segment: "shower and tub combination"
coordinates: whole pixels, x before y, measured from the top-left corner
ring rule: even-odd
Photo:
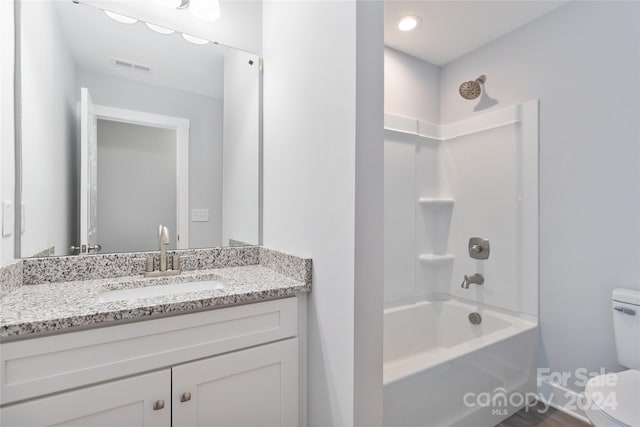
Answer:
[[[524,103],[473,115],[467,119],[443,125],[423,122],[412,118],[385,115],[385,302],[384,325],[384,426],[494,426],[524,405],[536,392],[538,287],[538,101]],[[459,94],[468,100],[479,97],[486,76],[461,85]]]

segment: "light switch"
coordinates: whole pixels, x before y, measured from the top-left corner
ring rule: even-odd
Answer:
[[[9,201],[2,201],[2,237],[12,236],[14,229],[14,213],[13,202]]]
[[[209,210],[207,209],[192,209],[192,211],[191,218],[192,222],[208,222],[209,220]]]

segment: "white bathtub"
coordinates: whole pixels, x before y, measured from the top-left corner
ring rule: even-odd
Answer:
[[[384,316],[384,427],[413,426],[437,427],[444,426],[483,427],[494,426],[523,406],[520,398],[536,390],[537,323],[535,318],[511,315],[471,303],[450,300],[419,303],[386,309]],[[480,313],[483,321],[478,325],[472,325],[467,317],[472,312]]]

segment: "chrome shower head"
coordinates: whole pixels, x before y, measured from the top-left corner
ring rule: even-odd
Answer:
[[[477,80],[464,82],[459,86],[459,92],[462,97],[466,99],[471,100],[475,99],[479,97],[482,91],[482,85],[486,80],[486,75],[482,75],[476,79]]]

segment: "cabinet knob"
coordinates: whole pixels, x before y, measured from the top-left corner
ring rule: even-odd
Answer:
[[[153,406],[153,410],[160,410],[164,408],[165,407],[165,403],[164,400],[158,400],[154,402]]]
[[[186,392],[182,394],[180,400],[182,402],[186,402],[190,400],[191,400],[191,394],[190,392]]]

